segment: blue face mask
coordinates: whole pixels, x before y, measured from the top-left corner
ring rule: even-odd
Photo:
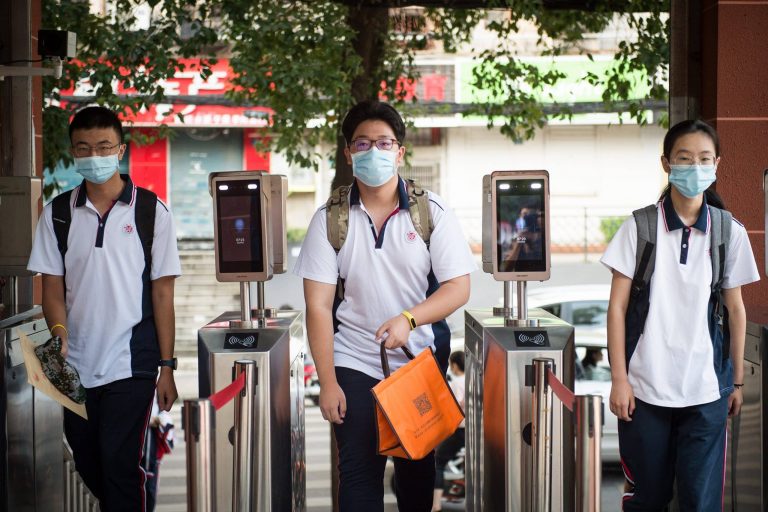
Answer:
[[[683,195],[689,198],[693,198],[704,192],[716,179],[716,165],[697,165],[670,165],[670,169],[669,182]]]
[[[351,154],[353,171],[353,175],[367,185],[371,187],[379,187],[388,181],[395,175],[397,152],[380,150],[374,146],[370,150]]]
[[[109,180],[118,170],[119,164],[118,154],[113,154],[106,156],[95,156],[75,158],[75,163],[77,172],[82,175],[85,180],[95,184],[102,184]]]

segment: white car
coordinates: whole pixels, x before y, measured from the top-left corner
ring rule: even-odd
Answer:
[[[529,308],[541,308],[570,323],[575,326],[576,376],[574,390],[577,395],[594,394],[602,396],[603,400],[604,422],[602,444],[602,459],[604,463],[618,463],[620,459],[618,441],[617,418],[609,409],[611,381],[607,350],[607,311],[611,285],[577,285],[578,286],[545,287],[529,290],[528,299]],[[586,360],[587,352],[591,357]],[[584,364],[591,362],[595,364]]]

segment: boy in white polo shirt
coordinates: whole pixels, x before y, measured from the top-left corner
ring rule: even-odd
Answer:
[[[428,191],[429,213],[434,226],[428,244],[419,236],[409,210],[409,194],[397,171],[405,153],[405,126],[398,112],[385,102],[361,102],[351,109],[341,125],[346,142],[345,156],[352,165],[355,179],[347,199],[349,203],[346,240],[337,252],[329,241],[326,207],[319,209],[312,219],[294,271],[304,279],[308,336],[320,383],[320,407],[324,418],[333,423],[339,450],[339,500],[341,512],[383,511],[383,480],[386,457],[377,455],[374,403],[370,389],[383,378],[379,352],[379,339],[391,350],[407,344],[414,355],[431,346],[445,370],[449,353],[450,332],[444,319],[469,299],[469,274],[477,267],[455,216],[439,197]],[[434,453],[419,461],[395,458],[395,482],[398,507],[401,512],[431,510],[435,475]],[[394,371],[408,361],[400,350],[391,352],[389,360]],[[339,278],[344,286],[343,300],[336,299]]]
[[[738,415],[742,403],[743,365],[746,318],[740,287],[760,279],[745,228],[722,211],[723,204],[715,192],[707,189],[715,180],[720,151],[716,130],[701,121],[684,121],[671,128],[664,139],[664,153],[660,161],[671,182],[655,209],[657,213],[655,253],[655,265],[648,287],[639,279],[633,283],[638,258],[638,227],[644,225],[645,216],[629,217],[612,240],[601,261],[614,272],[608,314],[608,340],[612,377],[610,409],[619,419],[619,437],[621,460],[626,479],[623,511],[663,511],[670,501],[675,480],[681,510],[704,512],[722,509],[727,415]],[[710,247],[720,232],[725,233],[730,227],[730,240],[717,248]],[[722,266],[713,262],[713,252],[724,258]]]
[[[135,187],[129,178],[118,173],[118,164],[125,151],[121,122],[113,112],[103,107],[88,107],[77,112],[68,127],[76,169],[84,178],[83,184],[46,205],[37,227],[28,269],[43,274],[43,312],[52,334],[62,339],[62,352],[78,371],[86,393],[87,421],[65,409],[64,428],[78,470],[87,486],[100,501],[101,511],[144,511],[144,473],[140,465],[144,436],[156,385],[159,408],[168,411],[177,397],[174,379],[174,279],[181,274],[172,214],[152,192]]]

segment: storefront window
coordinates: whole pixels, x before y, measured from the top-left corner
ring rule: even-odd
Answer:
[[[198,129],[179,129],[169,141],[170,151],[170,180],[171,186],[170,201],[177,227],[177,238],[182,239],[213,239],[212,202],[208,187],[208,177],[211,172],[243,170],[243,131],[238,129],[198,128]]]

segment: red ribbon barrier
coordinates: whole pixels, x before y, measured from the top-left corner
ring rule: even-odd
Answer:
[[[575,396],[574,392],[567,388],[555,375],[549,368],[547,374],[549,384],[558,398],[569,411],[573,412],[575,403]]]
[[[211,404],[217,411],[235,397],[239,392],[243,390],[245,383],[245,372],[242,372],[232,383],[209,397]]]

